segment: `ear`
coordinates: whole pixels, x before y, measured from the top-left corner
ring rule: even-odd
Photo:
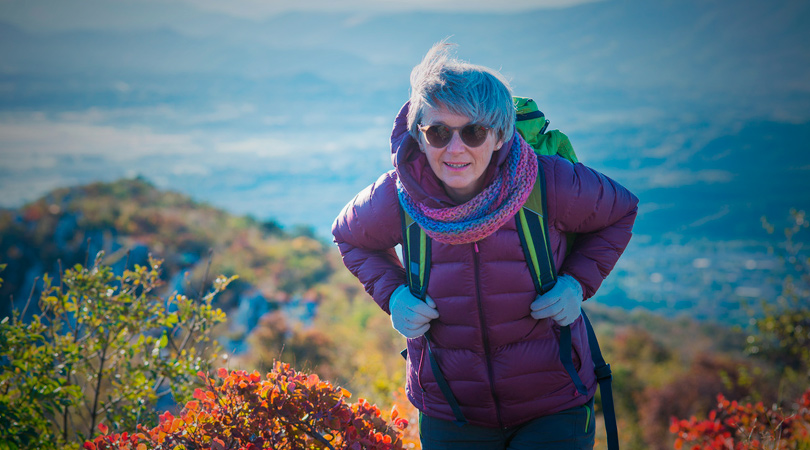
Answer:
[[[419,149],[422,153],[425,153],[425,145],[423,141],[423,134],[420,132],[416,141],[418,145]]]
[[[501,149],[504,144],[503,140],[499,140],[496,144],[494,151],[497,151]]]

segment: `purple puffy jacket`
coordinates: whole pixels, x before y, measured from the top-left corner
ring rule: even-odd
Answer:
[[[467,420],[474,425],[490,427],[514,426],[532,419],[586,403],[595,392],[596,384],[585,327],[581,316],[571,326],[574,364],[589,393],[580,395],[559,359],[559,328],[551,319],[535,320],[530,315],[530,305],[537,297],[513,219],[494,233],[474,244],[452,245],[432,241],[432,265],[427,294],[435,301],[440,317],[430,323],[435,356]],[[540,156],[539,163],[545,174],[550,240],[558,273],[571,275],[581,283],[586,300],[594,294],[629,242],[639,199],[616,182],[581,164],[572,164],[563,158]],[[405,273],[393,247],[403,242],[395,181],[399,178],[413,198],[432,207],[453,205],[406,128],[407,103],[396,119],[391,140],[395,170],[387,172],[348,203],[333,224],[333,233],[346,265],[386,313],[390,294],[405,282]],[[424,414],[446,420],[455,420],[452,412],[437,384],[428,361],[423,337],[408,340],[407,396]],[[485,176],[489,182],[505,160],[512,143],[507,142],[494,156]],[[566,257],[566,232],[579,234],[570,252]]]

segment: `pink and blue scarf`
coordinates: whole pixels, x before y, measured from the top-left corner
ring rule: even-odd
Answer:
[[[516,134],[506,160],[493,181],[481,192],[468,202],[456,206],[444,208],[431,208],[413,200],[399,180],[397,182],[399,200],[404,209],[431,238],[446,244],[464,244],[476,242],[492,234],[516,214],[526,201],[530,195],[537,177],[538,165],[537,157],[533,149],[522,137]]]

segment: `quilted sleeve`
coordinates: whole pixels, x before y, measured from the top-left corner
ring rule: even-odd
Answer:
[[[592,297],[613,268],[629,242],[637,211],[638,198],[614,180],[580,163],[573,164],[562,158],[540,158],[547,177],[547,195],[550,221],[562,232],[578,234],[558,273],[571,275],[582,284],[585,299]]]
[[[394,172],[386,172],[374,183],[357,194],[343,209],[332,225],[334,240],[340,251],[345,265],[353,275],[357,277],[374,300],[385,312],[390,314],[388,303],[392,292],[399,286],[405,283],[405,273],[394,249],[402,240],[398,201],[396,191]]]

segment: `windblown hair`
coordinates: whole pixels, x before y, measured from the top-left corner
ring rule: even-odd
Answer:
[[[411,91],[408,124],[409,132],[414,139],[418,140],[419,126],[426,108],[436,108],[443,107],[454,113],[469,117],[472,122],[492,127],[497,133],[498,138],[505,142],[512,138],[516,114],[510,87],[501,74],[489,68],[464,62],[449,54],[454,45],[441,40],[430,49],[420,64],[414,67],[410,75]]]

